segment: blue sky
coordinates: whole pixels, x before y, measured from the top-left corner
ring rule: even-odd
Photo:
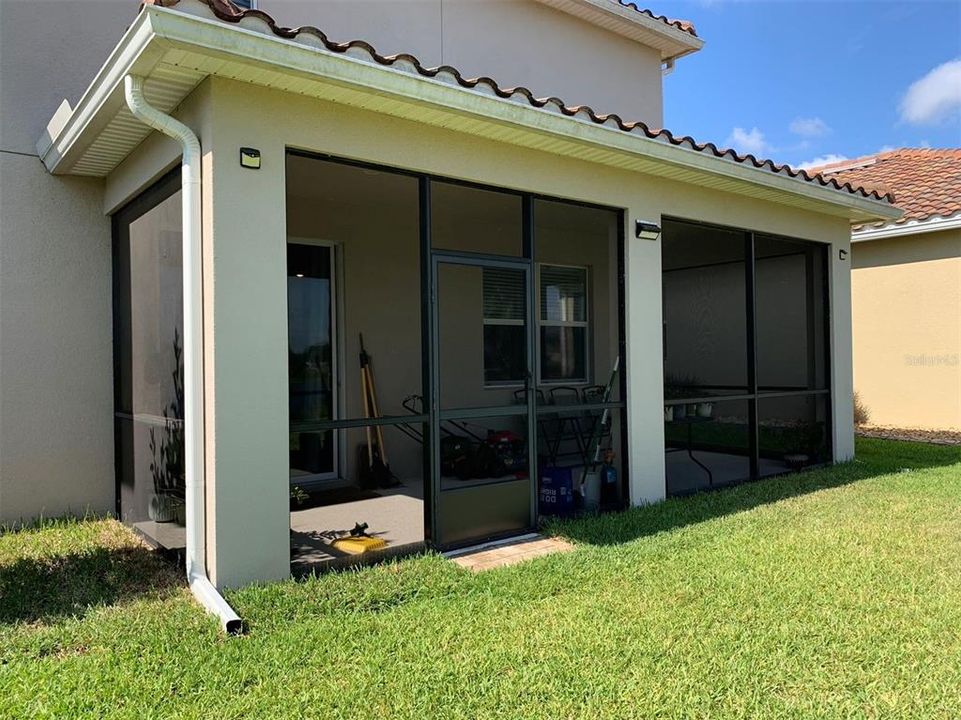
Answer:
[[[961,0],[903,0],[899,2],[801,0],[681,0],[652,2],[654,12],[691,20],[706,43],[701,51],[678,61],[674,73],[665,78],[664,123],[672,131],[796,165],[827,159],[851,158],[894,147],[961,147]]]

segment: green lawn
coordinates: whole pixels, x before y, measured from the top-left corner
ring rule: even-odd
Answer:
[[[261,718],[639,718],[961,718],[961,449],[862,439],[855,463],[665,503],[616,515],[559,524],[552,529],[578,543],[577,551],[475,576],[433,555],[362,570],[234,591],[228,597],[250,626],[245,637],[225,637],[191,600],[176,572],[139,547],[122,527],[110,521],[53,523],[0,537],[0,717]]]

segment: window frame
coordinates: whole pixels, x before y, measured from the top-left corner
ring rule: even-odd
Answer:
[[[290,252],[290,245],[305,246],[323,249],[329,253],[330,271],[330,318],[331,332],[332,420],[338,420],[344,417],[343,369],[346,367],[343,337],[344,319],[342,256],[343,252],[341,243],[320,238],[313,238],[288,235],[286,239],[285,255]],[[337,429],[331,429],[333,450],[333,469],[328,472],[310,474],[296,477],[289,475],[290,486],[298,485],[313,488],[321,488],[334,484],[343,477],[341,471],[346,465],[346,435]],[[290,309],[288,301],[287,316],[288,334],[290,326]],[[295,433],[290,428],[291,423],[287,422],[290,435]],[[288,399],[290,390],[290,379],[288,374]]]
[[[591,266],[548,262],[536,262],[535,267],[535,291],[538,302],[537,316],[535,320],[537,339],[536,375],[538,386],[586,386],[591,384],[593,377],[592,358],[592,336],[591,327],[593,323],[591,298],[592,294]],[[554,321],[542,319],[543,309],[541,302],[542,272],[545,267],[582,270],[584,274],[584,321]],[[580,378],[556,379],[544,380],[542,373],[541,356],[543,351],[540,330],[545,327],[581,327],[585,329],[584,350],[584,377]]]
[[[591,274],[591,267],[586,265],[546,262],[534,262],[534,294],[538,305],[534,314],[534,332],[537,339],[535,345],[536,355],[533,359],[537,386],[555,387],[560,386],[591,386],[593,376],[592,349],[592,327],[593,321],[591,295],[592,291]],[[584,321],[554,321],[542,319],[543,309],[541,302],[542,272],[545,267],[574,269],[584,271]],[[585,330],[584,351],[584,376],[580,378],[556,379],[544,380],[542,372],[541,360],[542,352],[541,329],[545,327],[581,327]],[[524,378],[499,381],[485,381],[483,385],[484,389],[520,388],[524,386]],[[524,319],[513,320],[498,318],[488,318],[485,314],[482,319],[482,326],[524,326]]]

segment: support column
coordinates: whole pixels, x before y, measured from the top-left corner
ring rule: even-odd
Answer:
[[[630,501],[632,505],[643,505],[664,499],[666,495],[663,408],[663,384],[661,238],[655,241],[636,239],[634,229],[636,219],[660,222],[660,217],[652,217],[640,207],[625,211],[625,299],[627,411],[629,433]]]
[[[853,401],[852,326],[851,303],[851,268],[850,235],[846,233],[831,243],[829,252],[831,312],[831,391],[832,424],[834,461],[839,462],[854,458]],[[840,254],[843,250],[846,257],[841,259]]]
[[[212,582],[219,588],[289,577],[289,442],[285,165],[285,147],[245,106],[235,86],[212,82],[212,129],[204,148],[204,292],[208,566]],[[249,145],[261,151],[261,169],[249,169],[240,166],[240,147]]]

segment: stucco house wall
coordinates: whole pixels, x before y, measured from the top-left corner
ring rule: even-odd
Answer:
[[[82,2],[39,2],[35,0],[1,0],[0,5],[0,289],[0,523],[9,524],[39,516],[114,510],[110,222],[102,211],[103,180],[50,176],[36,155],[36,140],[63,98],[77,99],[137,10],[124,0],[86,0]]]
[[[871,424],[934,429],[961,429],[961,230],[951,230],[853,243],[852,286],[854,369],[855,388],[869,410]]]
[[[36,155],[36,141],[64,97],[74,104],[137,13],[136,0],[0,0],[0,251],[0,523],[13,523],[40,515],[112,511],[115,506],[114,475],[110,223],[106,214],[120,207],[116,199],[104,198],[104,182],[48,175]],[[327,29],[334,40],[367,39],[385,53],[411,51],[428,64],[451,63],[468,73],[492,75],[505,85],[522,84],[545,96],[550,94],[661,125],[661,66],[656,51],[530,0],[487,2],[425,0],[378,2],[263,0],[260,6],[292,26],[308,23]],[[154,179],[166,168],[150,168]],[[238,112],[249,118],[249,105]]]

